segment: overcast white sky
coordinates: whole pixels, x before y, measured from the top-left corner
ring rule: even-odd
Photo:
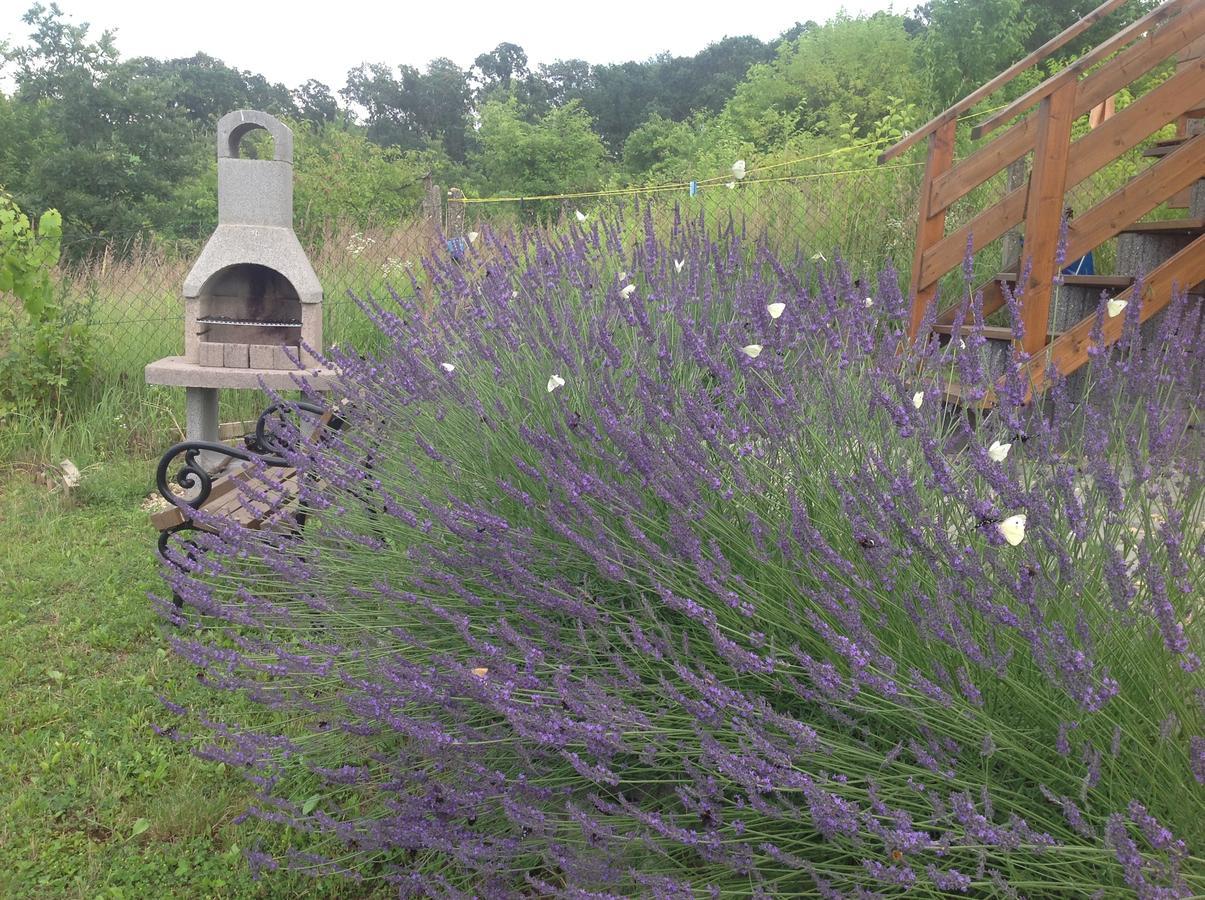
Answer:
[[[178,0],[59,0],[60,7],[74,22],[91,22],[94,37],[107,28],[116,30],[121,56],[187,57],[202,51],[236,68],[253,70],[293,88],[309,78],[318,78],[337,92],[344,84],[347,71],[364,61],[422,66],[431,58],[445,56],[467,68],[476,56],[506,40],[524,47],[532,64],[580,57],[594,63],[643,60],[663,51],[686,56],[727,35],[752,34],[764,40],[776,36],[799,20],[825,21],[841,8],[852,14],[890,8],[888,0],[824,0],[802,3],[749,0],[706,0],[690,3],[664,3],[653,0],[572,0],[528,2],[357,0],[353,2],[253,0],[211,0],[183,3]],[[0,39],[23,44],[30,31],[20,18],[34,0],[0,0]],[[894,4],[900,10],[916,4],[910,2]]]

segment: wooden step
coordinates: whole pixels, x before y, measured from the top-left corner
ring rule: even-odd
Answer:
[[[1011,342],[1015,339],[1013,330],[1009,327],[997,326],[986,326],[981,329],[982,334],[987,340],[998,341],[1006,341]],[[955,332],[954,325],[935,325],[930,329],[933,333],[945,336],[953,336]],[[958,330],[959,335],[963,337],[969,336],[977,332],[974,325],[963,325]],[[1052,340],[1059,336],[1062,332],[1050,332],[1047,337]]]
[[[1145,157],[1160,158],[1169,154],[1175,150],[1188,140],[1187,136],[1173,138],[1157,141],[1151,146],[1145,149],[1142,154]]]
[[[1199,218],[1185,218],[1135,223],[1121,230],[1120,234],[1134,233],[1153,234],[1178,234],[1194,236],[1205,231],[1205,219]]]
[[[1123,289],[1129,287],[1133,282],[1133,278],[1126,276],[1080,275],[1063,275],[1062,280],[1063,285],[1077,287],[1116,288]],[[1007,272],[996,275],[993,280],[998,282],[1015,283],[1017,279],[1017,273]]]

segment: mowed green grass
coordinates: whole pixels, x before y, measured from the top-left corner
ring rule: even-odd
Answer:
[[[140,505],[152,487],[153,459],[133,459],[87,464],[84,481],[69,499],[36,482],[29,467],[0,468],[0,897],[78,898],[362,896],[390,895],[385,888],[273,874],[252,881],[242,851],[259,839],[268,850],[286,837],[256,824],[231,824],[250,802],[251,793],[236,772],[192,757],[186,749],[154,734],[152,724],[170,720],[156,697],[216,705],[215,696],[196,682],[196,673],[167,652],[161,625],[146,596],[160,587],[154,551],[154,534]],[[224,711],[238,712],[238,701],[226,699]]]

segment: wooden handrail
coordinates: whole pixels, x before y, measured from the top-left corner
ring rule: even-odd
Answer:
[[[882,153],[877,160],[881,164],[887,162],[901,154],[944,124],[968,111],[977,103],[1009,82],[1017,75],[1046,58],[1124,4],[1128,0],[1107,0],[1093,11],[980,87]]]
[[[1096,129],[1086,134],[1071,144],[1065,183],[1066,189],[1073,187],[1116,158],[1141,143],[1153,132],[1197,101],[1205,85],[1205,60],[1198,60],[1193,66],[1180,71]],[[969,237],[976,252],[1023,220],[1029,188],[1025,185],[1010,193],[957,230],[928,243],[919,256],[919,270],[913,277],[918,288],[925,288],[961,263]]]
[[[1088,111],[1116,93],[1201,35],[1205,35],[1205,3],[1198,3],[1177,17],[1173,27],[1159,29],[1133,45],[1083,80],[1078,86],[1074,112],[1076,117]],[[936,208],[947,207],[1032,148],[1036,132],[1036,118],[1028,115],[952,168],[934,179],[932,202]]]
[[[1077,80],[1082,73],[1144,33],[1161,25],[1177,15],[1185,6],[1201,2],[1201,0],[1168,0],[1164,4],[1120,31],[1066,68],[1056,73],[971,130],[972,139],[978,139],[1025,111],[1066,84]]]

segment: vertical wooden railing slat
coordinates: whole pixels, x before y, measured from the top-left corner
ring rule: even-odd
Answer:
[[[957,120],[952,118],[929,134],[926,168],[919,196],[918,229],[911,279],[911,292],[913,296],[909,333],[912,339],[916,338],[927,307],[936,294],[937,283],[921,284],[923,254],[927,248],[944,236],[946,213],[946,207],[934,208],[931,203],[933,180],[950,169],[953,159]]]
[[[1055,259],[1063,210],[1076,82],[1071,81],[1042,99],[1038,114],[1038,131],[1026,208],[1023,259],[1028,261],[1030,270],[1026,281],[1022,305],[1023,347],[1031,355],[1036,355],[1046,345],[1049,328],[1049,314],[1053,283],[1057,271]]]

